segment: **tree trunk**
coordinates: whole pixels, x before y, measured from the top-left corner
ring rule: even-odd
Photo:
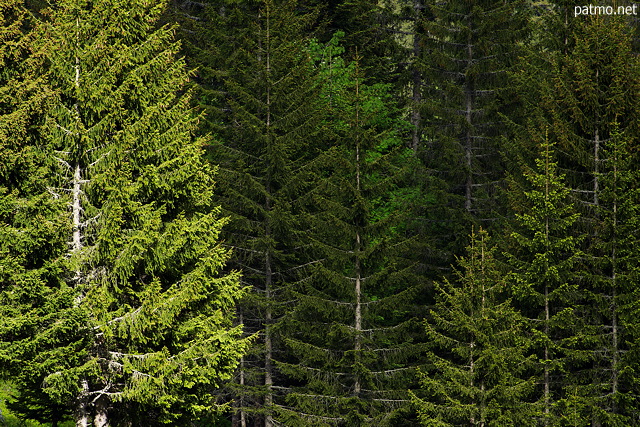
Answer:
[[[411,147],[415,153],[418,151],[421,133],[421,115],[420,108],[422,100],[421,96],[422,92],[422,77],[417,64],[419,60],[421,51],[420,46],[420,39],[418,31],[421,12],[423,8],[421,0],[416,0],[414,3],[414,15],[413,46],[413,55],[414,61],[412,75],[413,83],[411,122],[413,126]]]
[[[265,380],[264,382],[267,389],[264,401],[266,413],[264,427],[273,427],[272,407],[273,403],[273,394],[272,389],[273,383],[272,360],[273,354],[271,330],[272,314],[270,303],[271,303],[273,280],[272,263],[269,247],[265,257],[265,296],[267,300],[265,318]],[[271,70],[270,65],[270,11],[267,4],[266,13],[266,76],[267,80],[266,103],[266,126],[267,144],[271,144],[271,117],[270,74]],[[266,188],[267,196],[265,209],[269,216],[271,210],[271,202],[270,198],[271,190],[271,176],[268,172],[266,182]],[[266,228],[265,233],[267,238],[271,236],[270,223],[270,216],[266,220]]]
[[[465,208],[469,214],[472,210],[472,205],[473,195],[472,191],[473,185],[472,161],[473,151],[473,136],[471,131],[473,120],[472,116],[473,106],[473,95],[474,87],[473,82],[470,77],[465,77],[465,116],[466,122],[465,143],[464,147],[465,151],[467,174],[465,188]],[[470,31],[467,42],[467,65],[470,69],[473,63],[473,53],[472,46],[471,33]]]
[[[89,409],[88,394],[89,388],[87,380],[83,379],[81,382],[81,391],[78,397],[78,401],[76,411],[76,427],[89,427]]]
[[[108,399],[105,397],[100,397],[95,403],[95,410],[94,423],[93,427],[109,427],[108,414]]]

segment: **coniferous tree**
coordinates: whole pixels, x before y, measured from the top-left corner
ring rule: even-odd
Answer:
[[[497,138],[506,130],[500,114],[513,108],[509,93],[510,83],[507,74],[515,62],[526,25],[525,10],[521,1],[505,2],[450,0],[446,1],[425,1],[420,25],[424,28],[421,71],[425,86],[421,101],[423,105],[424,159],[428,169],[434,169],[444,175],[451,191],[459,197],[461,207],[475,220],[485,221],[495,219],[499,205],[496,191],[499,183],[504,177],[500,172],[502,168]]]
[[[17,370],[14,363],[19,356],[10,345],[25,333],[34,333],[34,325],[53,322],[58,310],[65,311],[64,292],[55,292],[62,282],[57,273],[61,267],[62,255],[66,249],[66,237],[63,232],[67,217],[65,202],[51,198],[46,184],[51,178],[50,168],[53,161],[45,151],[38,148],[36,128],[42,123],[43,113],[52,94],[42,83],[42,78],[37,71],[42,63],[42,54],[34,50],[33,18],[38,8],[27,9],[21,1],[8,1],[0,5],[0,114],[0,231],[0,290],[12,290],[0,294],[0,307],[2,318],[0,334],[3,338],[0,347],[0,360],[3,379],[14,383],[22,389],[20,402],[7,402],[14,412],[22,416],[55,424],[69,414],[69,409],[50,398],[38,386],[42,367],[34,362],[29,369]],[[61,330],[73,331],[78,325],[72,317],[59,326]],[[33,345],[29,353],[35,357],[40,349]],[[22,305],[37,301],[31,309],[25,309]]]
[[[579,217],[568,199],[570,191],[563,182],[564,177],[559,174],[552,145],[545,130],[539,132],[530,127],[527,136],[539,144],[538,155],[533,166],[521,159],[521,179],[515,174],[511,175],[509,195],[515,217],[510,227],[505,255],[512,272],[515,305],[528,320],[534,332],[532,348],[538,360],[536,370],[538,388],[535,399],[539,408],[538,414],[545,425],[561,425],[564,416],[568,416],[577,405],[585,402],[569,398],[575,390],[572,383],[564,377],[575,369],[580,369],[590,362],[591,354],[589,347],[593,334],[584,325],[584,300],[578,287],[576,269],[580,255],[579,247],[580,239],[576,233],[576,223]],[[573,408],[564,406],[568,401]]]
[[[590,344],[593,357],[588,366],[573,369],[567,380],[576,384],[575,397],[587,402],[579,416],[597,423],[628,425],[635,420],[633,382],[633,369],[621,360],[629,348],[627,344],[636,340],[631,332],[634,328],[631,323],[622,324],[621,317],[631,320],[630,314],[636,310],[632,305],[636,270],[633,252],[637,236],[630,227],[637,221],[634,207],[625,200],[635,198],[633,179],[637,163],[636,155],[629,148],[630,138],[638,132],[638,98],[629,94],[639,91],[638,61],[632,54],[631,31],[621,17],[585,17],[566,20],[567,5],[558,1],[560,7],[547,20],[549,27],[554,29],[541,38],[541,45],[547,48],[545,53],[537,55],[531,63],[540,65],[528,71],[532,110],[548,123],[550,136],[558,141],[558,163],[566,172],[568,184],[576,198],[576,206],[581,212],[580,226],[587,236],[580,248],[586,253],[581,266],[580,294],[588,297],[589,309],[581,313],[582,319],[590,325],[594,339]]]
[[[191,42],[190,49],[201,64],[197,79],[200,87],[198,101],[208,114],[206,128],[214,133],[216,141],[209,146],[210,159],[221,168],[219,192],[221,202],[231,218],[225,240],[235,250],[232,265],[244,270],[244,282],[254,290],[238,308],[249,333],[259,333],[259,338],[228,388],[228,397],[234,400],[233,425],[260,424],[273,425],[272,413],[275,396],[282,385],[273,361],[282,351],[275,327],[287,305],[283,305],[284,291],[291,282],[297,267],[305,261],[303,227],[292,204],[306,191],[306,165],[314,158],[321,130],[318,85],[309,57],[307,31],[316,16],[296,1],[267,1],[257,2],[207,2],[198,26],[198,39]]]
[[[436,287],[436,303],[425,323],[429,346],[425,371],[421,372],[422,398],[412,392],[412,398],[418,409],[421,424],[427,426],[484,425],[535,425],[532,408],[527,399],[534,386],[533,380],[525,378],[532,361],[528,351],[532,343],[525,318],[515,310],[511,303],[505,274],[499,271],[487,233],[481,229],[477,234],[472,234],[467,256],[458,260],[462,270],[455,272],[455,282],[446,281]]]
[[[186,419],[217,411],[212,392],[223,379],[230,377],[248,343],[230,323],[235,302],[243,293],[237,273],[219,275],[229,252],[218,244],[218,235],[225,222],[212,203],[212,169],[202,162],[201,140],[193,137],[196,119],[188,107],[189,99],[184,90],[189,77],[183,62],[176,58],[177,47],[170,28],[154,28],[165,4],[140,1],[60,1],[53,4],[35,31],[31,48],[43,51],[45,61],[37,71],[43,77],[42,90],[52,92],[40,124],[34,121],[33,152],[40,150],[46,161],[41,167],[42,185],[49,193],[50,217],[59,219],[50,246],[55,261],[33,266],[18,250],[14,270],[19,272],[47,268],[44,278],[3,280],[3,298],[15,304],[9,306],[14,319],[2,329],[3,350],[18,375],[31,380],[20,382],[25,397],[38,392],[57,404],[74,408],[77,425],[107,426],[110,421],[136,423]],[[12,192],[23,186],[25,182],[10,182]],[[20,216],[8,219],[21,226]]]
[[[407,385],[412,382],[413,370],[421,348],[416,339],[413,302],[418,296],[412,263],[407,260],[406,252],[412,245],[405,235],[407,221],[401,214],[405,202],[404,169],[414,158],[397,133],[403,126],[389,106],[389,96],[385,85],[367,85],[363,83],[357,61],[346,64],[340,56],[340,48],[335,37],[330,45],[320,51],[319,65],[326,80],[323,86],[323,95],[329,109],[326,131],[332,145],[314,161],[316,175],[315,186],[302,201],[311,228],[308,236],[312,261],[290,294],[298,302],[282,324],[283,336],[289,348],[289,360],[278,360],[279,369],[291,379],[285,404],[278,408],[279,419],[287,425],[398,425],[406,421],[408,406]]]

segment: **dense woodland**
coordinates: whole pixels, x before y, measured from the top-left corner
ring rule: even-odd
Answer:
[[[0,380],[9,387],[4,414],[49,425],[104,426],[640,426],[640,74],[638,16],[576,16],[573,1],[367,0],[0,0]]]

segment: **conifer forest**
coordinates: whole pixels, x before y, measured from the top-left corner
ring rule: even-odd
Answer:
[[[625,1],[507,0],[0,0],[0,425],[32,427],[110,426],[261,427],[563,426],[622,427],[640,425],[640,6]]]

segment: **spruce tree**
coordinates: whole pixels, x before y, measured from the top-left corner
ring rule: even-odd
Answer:
[[[296,268],[305,263],[305,227],[300,220],[300,211],[293,208],[295,201],[308,190],[308,165],[316,155],[322,128],[317,79],[309,57],[307,31],[316,16],[297,1],[266,1],[256,2],[208,2],[200,15],[201,21],[195,23],[197,38],[191,39],[189,48],[198,64],[199,104],[208,114],[205,125],[216,137],[208,148],[210,160],[221,167],[218,195],[231,220],[224,236],[227,244],[235,249],[231,265],[244,271],[243,282],[252,288],[252,293],[243,300],[238,309],[249,333],[259,334],[252,351],[242,361],[232,383],[227,386],[225,398],[234,400],[233,425],[260,424],[273,425],[273,408],[283,385],[273,361],[283,353],[276,328],[282,315],[291,305],[284,303],[285,291],[295,277]]]
[[[636,341],[632,319],[636,269],[634,250],[637,236],[633,228],[636,221],[635,203],[627,202],[635,197],[634,177],[638,159],[630,146],[630,138],[638,132],[638,98],[629,94],[639,91],[638,62],[632,53],[632,31],[621,17],[588,17],[566,20],[566,8],[558,8],[557,12],[549,17],[549,25],[557,31],[547,33],[540,43],[548,50],[530,62],[542,65],[528,71],[529,93],[532,115],[539,115],[548,125],[550,137],[558,141],[558,163],[567,174],[567,182],[576,198],[576,206],[581,212],[580,226],[587,236],[581,247],[585,254],[581,267],[580,282],[581,295],[587,297],[589,308],[581,313],[583,320],[590,325],[595,340],[589,344],[594,358],[588,364],[574,370],[569,379],[577,384],[574,395],[590,403],[583,406],[582,418],[613,425],[627,425],[637,418],[633,388],[634,377],[631,359],[623,357],[629,349],[628,344]]]
[[[426,369],[421,374],[422,391],[412,393],[413,402],[417,407],[422,425],[429,426],[478,425],[535,425],[532,408],[527,399],[533,389],[534,380],[525,378],[532,362],[529,350],[532,343],[525,318],[515,310],[511,303],[505,274],[500,272],[493,255],[496,249],[491,246],[487,232],[481,229],[477,234],[473,233],[466,257],[459,259],[460,270],[455,272],[455,282],[444,281],[436,286],[436,303],[425,323],[429,346]]]
[[[537,358],[536,373],[538,387],[535,398],[539,409],[538,415],[545,425],[561,425],[563,417],[573,411],[563,406],[568,400],[576,383],[566,379],[574,370],[582,368],[590,362],[592,353],[588,350],[594,333],[586,328],[583,316],[585,301],[578,286],[576,271],[581,254],[579,250],[580,238],[575,228],[579,217],[569,199],[570,191],[563,182],[564,176],[559,173],[554,151],[554,145],[549,140],[547,131],[530,127],[527,136],[539,144],[538,155],[533,165],[520,158],[521,175],[514,174],[510,176],[509,198],[515,217],[510,227],[506,245],[506,260],[512,271],[511,276],[515,305],[529,321],[534,333],[532,349]],[[581,403],[573,399],[571,406]]]
[[[226,223],[212,202],[213,170],[202,161],[202,139],[193,137],[197,118],[189,109],[188,74],[183,61],[175,57],[178,49],[170,27],[155,28],[164,3],[110,0],[80,1],[61,0],[52,5],[36,28],[31,48],[44,53],[44,63],[37,71],[44,78],[40,90],[52,92],[41,123],[31,122],[35,129],[31,151],[42,151],[41,184],[49,194],[50,216],[57,219],[54,238],[47,240],[54,262],[41,263],[46,269],[45,281],[34,275],[32,280],[3,279],[3,299],[8,302],[14,320],[2,328],[2,345],[20,379],[23,397],[37,392],[55,403],[74,409],[77,425],[105,426],[110,423],[168,421],[177,423],[192,417],[199,418],[219,409],[211,393],[223,380],[230,377],[248,344],[239,327],[230,327],[235,302],[244,293],[237,273],[218,274],[230,253],[217,242],[221,227]],[[37,271],[24,252],[17,251],[14,271]],[[19,218],[10,218],[12,228],[19,224]],[[18,189],[24,182],[9,183]]]
[[[26,333],[34,333],[34,327],[40,322],[47,323],[53,321],[57,311],[65,309],[64,292],[55,292],[63,282],[56,273],[60,270],[66,246],[64,231],[67,217],[65,201],[52,199],[46,184],[51,178],[52,158],[37,145],[37,127],[42,124],[43,114],[53,93],[44,86],[38,70],[42,63],[42,55],[33,48],[36,37],[32,32],[38,10],[34,5],[30,11],[19,1],[7,1],[0,6],[0,161],[0,292],[0,335],[2,339],[0,346],[0,365],[3,379],[21,386],[20,402],[7,401],[13,412],[22,416],[55,424],[69,414],[69,409],[53,400],[40,389],[38,381],[42,379],[37,364],[26,370],[17,369],[16,362],[20,355],[13,351],[12,343]],[[71,330],[79,325],[71,318],[63,325]],[[37,301],[31,309],[25,309],[24,304],[28,306]],[[31,351],[35,355],[38,349],[33,347]]]
[[[404,125],[390,107],[387,85],[364,85],[358,63],[343,61],[340,48],[335,37],[330,44],[317,50],[318,64],[325,82],[322,93],[328,108],[326,132],[330,146],[314,161],[315,185],[301,202],[310,228],[308,235],[311,262],[300,273],[299,281],[291,290],[291,299],[297,301],[281,326],[283,338],[288,346],[288,359],[278,359],[279,370],[290,378],[285,403],[277,409],[280,421],[288,425],[402,425],[407,422],[408,400],[406,388],[413,380],[414,367],[421,349],[417,337],[414,302],[419,295],[414,275],[414,267],[405,254],[412,244],[406,236],[407,222],[402,215],[407,189],[403,180],[405,167],[415,159],[401,137]]]
[[[425,1],[419,22],[426,36],[422,37],[421,60],[418,70],[426,83],[419,101],[422,105],[423,158],[428,169],[437,170],[445,179],[460,205],[472,220],[489,221],[495,219],[499,205],[497,195],[498,183],[505,178],[500,172],[504,170],[499,153],[498,138],[506,131],[501,114],[513,109],[514,103],[509,91],[512,86],[507,75],[518,55],[518,49],[525,36],[526,22],[525,8],[522,1],[500,2],[451,0],[447,1]]]

